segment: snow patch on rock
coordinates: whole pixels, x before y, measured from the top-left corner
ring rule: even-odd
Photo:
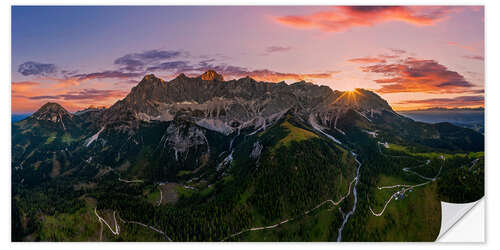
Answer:
[[[105,128],[106,127],[102,127],[99,131],[88,139],[85,145],[86,147],[90,147],[88,146],[97,139],[98,139],[99,135]]]

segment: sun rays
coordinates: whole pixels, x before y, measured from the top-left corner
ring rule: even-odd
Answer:
[[[345,91],[332,102],[332,104],[337,104],[335,103],[341,102],[345,104],[346,105],[354,105],[358,104],[359,100],[359,97],[363,95],[362,94],[358,89],[352,89],[354,90]]]

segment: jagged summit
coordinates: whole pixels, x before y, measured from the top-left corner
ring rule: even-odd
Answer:
[[[300,81],[289,85],[284,82],[277,83],[273,82],[257,81],[249,77],[242,78],[235,80],[224,81],[224,77],[213,70],[209,70],[197,77],[189,77],[181,73],[173,80],[166,82],[152,75],[147,75],[126,97],[104,111],[100,126],[109,123],[125,124],[124,122],[134,124],[138,121],[170,121],[183,114],[199,126],[227,134],[234,132],[233,124],[241,124],[240,128],[266,126],[275,121],[290,109],[294,109],[301,119],[308,120],[311,114],[322,119],[322,124],[335,119],[351,109],[363,115],[372,117],[375,112],[379,114],[384,110],[393,112],[387,102],[371,91],[362,89],[357,89],[353,91],[334,91],[327,86],[321,86],[310,82]],[[127,129],[128,125],[119,125]]]
[[[163,84],[165,81],[162,79],[158,77],[157,77],[153,74],[148,74],[143,77],[143,78],[139,83],[137,86],[146,85],[154,84],[159,85]]]
[[[224,81],[224,80],[223,76],[217,73],[217,72],[213,70],[209,70],[199,76],[202,80],[219,81]]]

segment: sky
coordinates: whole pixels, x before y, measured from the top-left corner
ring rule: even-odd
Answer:
[[[165,80],[171,80],[181,73],[195,77],[212,68],[228,79],[236,79],[247,76],[264,81],[291,83],[304,80],[342,91],[363,88],[375,91],[396,110],[407,110],[437,107],[484,107],[484,8],[480,6],[270,6],[261,7],[188,6],[150,6],[64,7],[46,6],[42,7],[14,6],[12,10],[12,55],[11,74],[12,113],[31,113],[47,102],[57,102],[72,112],[92,106],[109,106],[121,99],[147,74],[151,73]]]

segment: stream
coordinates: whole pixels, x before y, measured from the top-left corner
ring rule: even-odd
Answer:
[[[351,211],[350,211],[344,216],[344,220],[341,226],[338,230],[338,233],[337,242],[340,242],[342,239],[342,232],[346,223],[351,215],[355,212],[357,203],[357,192],[356,187],[359,181],[360,172],[360,168],[362,164],[358,161],[357,156],[354,152],[351,152],[354,157],[355,160],[358,165],[358,167],[356,173],[355,181],[353,189],[354,201],[353,207]]]

